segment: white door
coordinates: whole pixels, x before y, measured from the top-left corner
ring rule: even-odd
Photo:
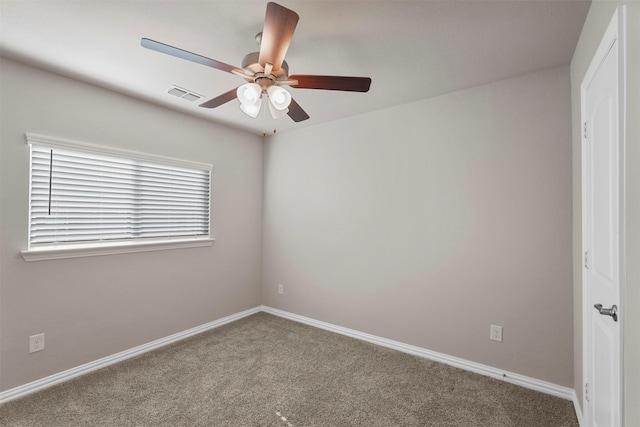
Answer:
[[[602,41],[582,84],[583,124],[583,232],[584,265],[583,270],[583,309],[585,348],[585,394],[584,407],[586,426],[613,427],[621,425],[621,321],[620,312],[622,305],[620,289],[622,277],[623,249],[621,235],[623,224],[623,183],[624,129],[622,120],[624,119],[623,88],[624,81],[622,56],[624,51],[619,31],[624,24],[624,10],[617,11]]]

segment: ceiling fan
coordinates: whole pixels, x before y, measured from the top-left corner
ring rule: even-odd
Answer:
[[[268,105],[273,117],[278,118],[287,114],[295,122],[306,120],[309,116],[282,86],[289,86],[295,88],[361,92],[368,92],[372,80],[367,77],[358,77],[311,75],[288,75],[289,67],[284,59],[299,19],[298,13],[270,1],[267,5],[263,31],[255,36],[260,46],[260,51],[247,54],[243,60],[240,68],[147,38],[141,40],[142,47],[238,75],[245,79],[247,83],[200,104],[203,108],[216,108],[238,97],[241,103],[240,109],[252,117],[257,117],[261,107],[263,96],[268,98]]]

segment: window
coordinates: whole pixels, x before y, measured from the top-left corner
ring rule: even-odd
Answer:
[[[22,252],[26,260],[162,249],[174,247],[211,245],[210,214],[211,165],[176,160],[127,151],[27,134],[27,142],[30,146],[31,168],[29,238],[29,249]]]

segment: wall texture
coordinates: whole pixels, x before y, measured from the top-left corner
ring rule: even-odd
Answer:
[[[237,131],[7,60],[1,63],[0,208],[1,225],[0,262],[0,390],[5,390],[259,305],[261,301],[260,280],[262,224],[262,138]],[[24,133],[30,132],[213,164],[213,231],[217,241],[210,247],[26,263],[19,252],[27,248],[29,152]],[[44,352],[28,354],[28,335],[46,333],[46,347]]]
[[[573,387],[571,223],[571,118],[569,67],[554,69],[335,122],[269,137],[265,149],[263,252],[263,302],[269,306],[562,385]],[[491,323],[504,326],[504,343],[489,341],[489,328]],[[284,283],[284,295],[277,295],[277,283]]]
[[[571,63],[572,118],[573,128],[573,209],[574,321],[575,362],[574,367],[574,387],[581,403],[583,394],[582,319],[582,265],[581,247],[582,243],[581,192],[581,164],[580,87],[591,61],[616,8],[620,5],[627,5],[627,67],[626,71],[627,87],[626,112],[627,116],[626,129],[625,198],[626,205],[625,210],[626,231],[624,236],[626,255],[625,281],[623,291],[625,299],[622,310],[624,344],[623,359],[625,398],[623,402],[625,425],[631,426],[640,425],[640,367],[640,262],[640,168],[640,85],[640,1],[594,1],[591,6]]]

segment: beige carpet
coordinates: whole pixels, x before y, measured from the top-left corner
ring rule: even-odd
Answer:
[[[578,425],[571,402],[475,374],[263,313],[259,313],[216,329],[5,404],[0,407],[0,426],[262,426],[285,427],[320,426],[528,426],[560,427]]]

